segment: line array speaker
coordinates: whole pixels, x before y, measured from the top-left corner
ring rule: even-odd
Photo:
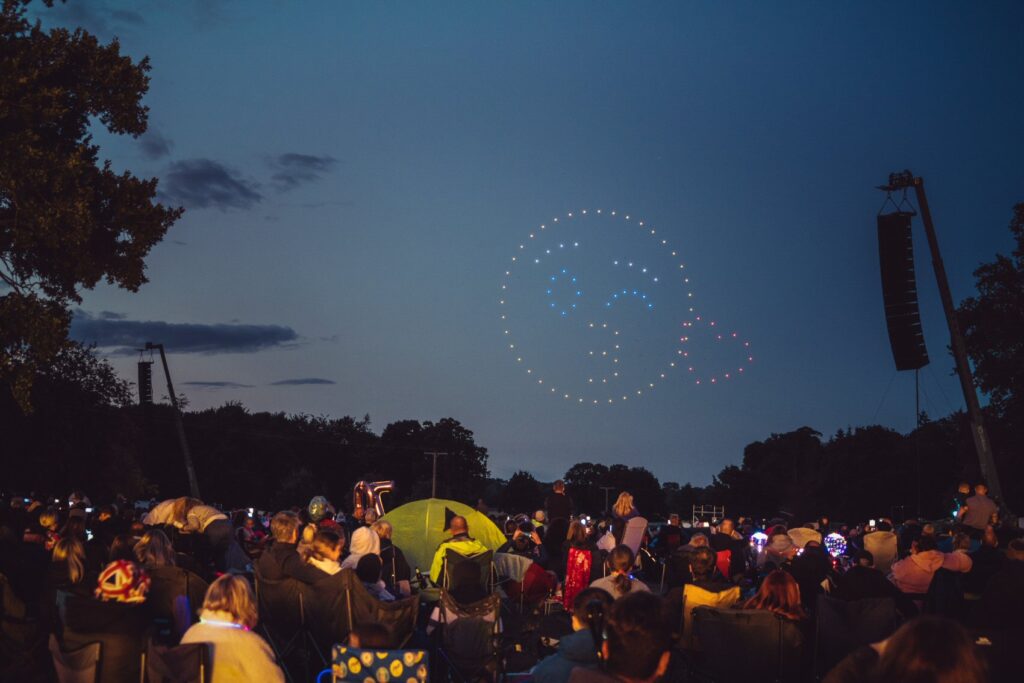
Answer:
[[[911,221],[913,214],[904,211],[877,216],[877,222],[880,265],[884,306],[890,344],[897,370],[916,370],[928,364],[929,360],[920,319],[914,266]]]

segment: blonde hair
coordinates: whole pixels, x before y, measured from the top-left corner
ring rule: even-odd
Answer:
[[[176,564],[174,548],[170,540],[161,529],[151,529],[145,533],[133,549],[135,557],[141,564],[149,566],[172,566]]]
[[[186,496],[176,499],[172,507],[172,520],[182,526],[186,524],[188,512],[194,507],[202,502]]]
[[[393,528],[390,522],[382,519],[374,522],[371,527],[381,538],[390,539],[392,535]]]
[[[68,571],[68,577],[71,583],[76,584],[80,582],[84,576],[85,549],[81,541],[77,537],[71,536],[57,541],[52,552],[52,561],[66,563]]]
[[[633,509],[633,497],[629,492],[623,491],[618,497],[613,507],[613,512],[620,517],[624,517],[630,513]]]
[[[56,511],[52,508],[48,508],[40,514],[38,520],[40,526],[49,531],[53,531],[56,530],[58,519]]]
[[[251,630],[257,625],[258,615],[253,592],[246,578],[229,574],[225,574],[218,578],[209,586],[204,599],[202,609],[206,611],[224,612],[230,614],[235,622]]]

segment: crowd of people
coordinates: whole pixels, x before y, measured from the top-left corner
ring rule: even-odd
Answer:
[[[607,515],[594,519],[576,510],[562,482],[556,482],[542,509],[530,513],[491,515],[505,533],[505,545],[490,548],[477,539],[465,515],[452,515],[425,577],[393,542],[393,525],[371,509],[344,514],[319,495],[307,505],[266,515],[249,508],[230,513],[187,496],[141,505],[119,499],[96,507],[79,491],[64,499],[14,496],[0,505],[0,579],[3,583],[2,680],[57,680],[51,650],[71,651],[105,633],[120,636],[104,657],[103,681],[139,679],[138,654],[150,639],[167,645],[206,643],[212,647],[212,681],[282,681],[295,674],[265,637],[254,589],[261,583],[292,581],[306,588],[311,603],[326,602],[347,575],[380,604],[419,599],[421,617],[402,645],[427,649],[451,641],[437,638],[466,614],[505,631],[504,641],[536,655],[518,668],[522,681],[555,682],[684,680],[716,670],[723,649],[707,635],[708,615],[762,615],[777,622],[797,657],[791,680],[860,681],[987,681],[1001,676],[1000,663],[984,648],[1024,636],[1024,542],[1015,528],[1002,524],[983,484],[958,492],[951,518],[935,521],[881,519],[843,525],[822,517],[810,523],[725,517],[693,525],[672,514],[660,527],[643,518],[629,493],[623,491]],[[871,600],[892,606],[889,627],[876,642],[861,643],[824,669],[817,654],[824,646],[823,614],[837,603],[855,605]],[[450,566],[451,557],[474,557],[515,557],[524,570],[491,582],[470,559]],[[361,623],[346,637],[348,647],[393,648],[382,624]],[[502,659],[502,643],[491,660],[472,674],[491,677],[516,666]]]

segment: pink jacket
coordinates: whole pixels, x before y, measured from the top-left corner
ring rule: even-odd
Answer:
[[[943,566],[944,560],[944,554],[937,550],[929,550],[924,552],[920,552],[898,561],[892,565],[891,580],[903,593],[922,594],[927,592],[935,572]]]
[[[944,558],[942,568],[956,572],[969,572],[973,565],[973,561],[966,551],[960,550],[956,550],[951,553],[944,554]]]

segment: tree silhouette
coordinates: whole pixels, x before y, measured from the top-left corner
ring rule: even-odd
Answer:
[[[121,54],[117,39],[104,46],[84,29],[44,31],[25,17],[30,0],[4,0],[0,12],[0,281],[8,290],[0,299],[0,372],[23,411],[31,410],[31,386],[37,371],[53,360],[66,341],[71,305],[81,302],[80,290],[92,288],[102,280],[134,292],[145,282],[144,259],[182,212],[153,202],[158,181],[112,171],[109,161],[100,163],[89,127],[97,122],[114,134],[137,136],[146,131],[148,108],[140,103],[148,88],[149,58],[135,62]]]

